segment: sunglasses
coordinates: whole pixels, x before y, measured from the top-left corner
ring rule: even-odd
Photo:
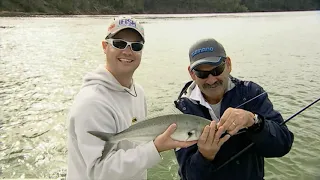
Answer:
[[[107,42],[113,46],[113,47],[118,49],[123,50],[129,46],[131,47],[131,50],[137,52],[142,50],[143,48],[143,43],[139,42],[129,42],[124,40],[118,39],[106,39],[106,43]]]
[[[193,72],[194,70],[195,75],[199,78],[204,79],[208,78],[208,77],[210,74],[214,76],[218,76],[224,72],[225,66],[225,61],[223,61],[220,65],[209,71],[203,71],[194,69]]]

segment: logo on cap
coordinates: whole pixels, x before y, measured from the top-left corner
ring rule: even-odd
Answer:
[[[119,25],[127,26],[134,27],[135,29],[136,25],[136,24],[133,20],[129,19],[123,19],[119,20]]]
[[[197,49],[191,53],[192,58],[193,57],[201,53],[208,52],[213,52],[214,50],[214,48],[212,47],[207,47],[203,48]]]

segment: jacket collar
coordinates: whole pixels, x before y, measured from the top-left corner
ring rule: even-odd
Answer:
[[[202,105],[208,108],[209,109],[211,108],[209,103],[207,102],[203,96],[201,91],[197,84],[193,81],[192,80],[190,84],[190,82],[185,85],[189,84],[189,87],[184,86],[186,88],[184,93],[181,94],[181,97],[185,97],[188,98],[194,102],[194,103],[197,102]],[[232,81],[230,77],[228,79],[228,88],[226,92],[225,93],[231,90],[235,87],[235,82]]]

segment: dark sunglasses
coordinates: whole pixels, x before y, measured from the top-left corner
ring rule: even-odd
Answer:
[[[218,76],[224,72],[225,66],[225,61],[223,61],[220,65],[209,71],[203,71],[195,69],[193,70],[195,74],[198,78],[204,79],[208,78],[208,77],[210,74],[214,76]]]
[[[107,42],[113,46],[115,48],[123,50],[129,46],[131,47],[131,50],[137,52],[142,50],[143,48],[143,43],[139,42],[129,42],[124,40],[118,39],[106,39],[106,43]]]

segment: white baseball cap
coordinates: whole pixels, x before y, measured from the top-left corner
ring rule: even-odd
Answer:
[[[143,42],[145,42],[144,31],[144,29],[142,25],[134,18],[130,16],[120,16],[113,19],[113,20],[108,27],[108,33],[106,39],[108,38],[112,38],[115,34],[124,29],[130,28],[138,32],[141,36],[143,40]]]

